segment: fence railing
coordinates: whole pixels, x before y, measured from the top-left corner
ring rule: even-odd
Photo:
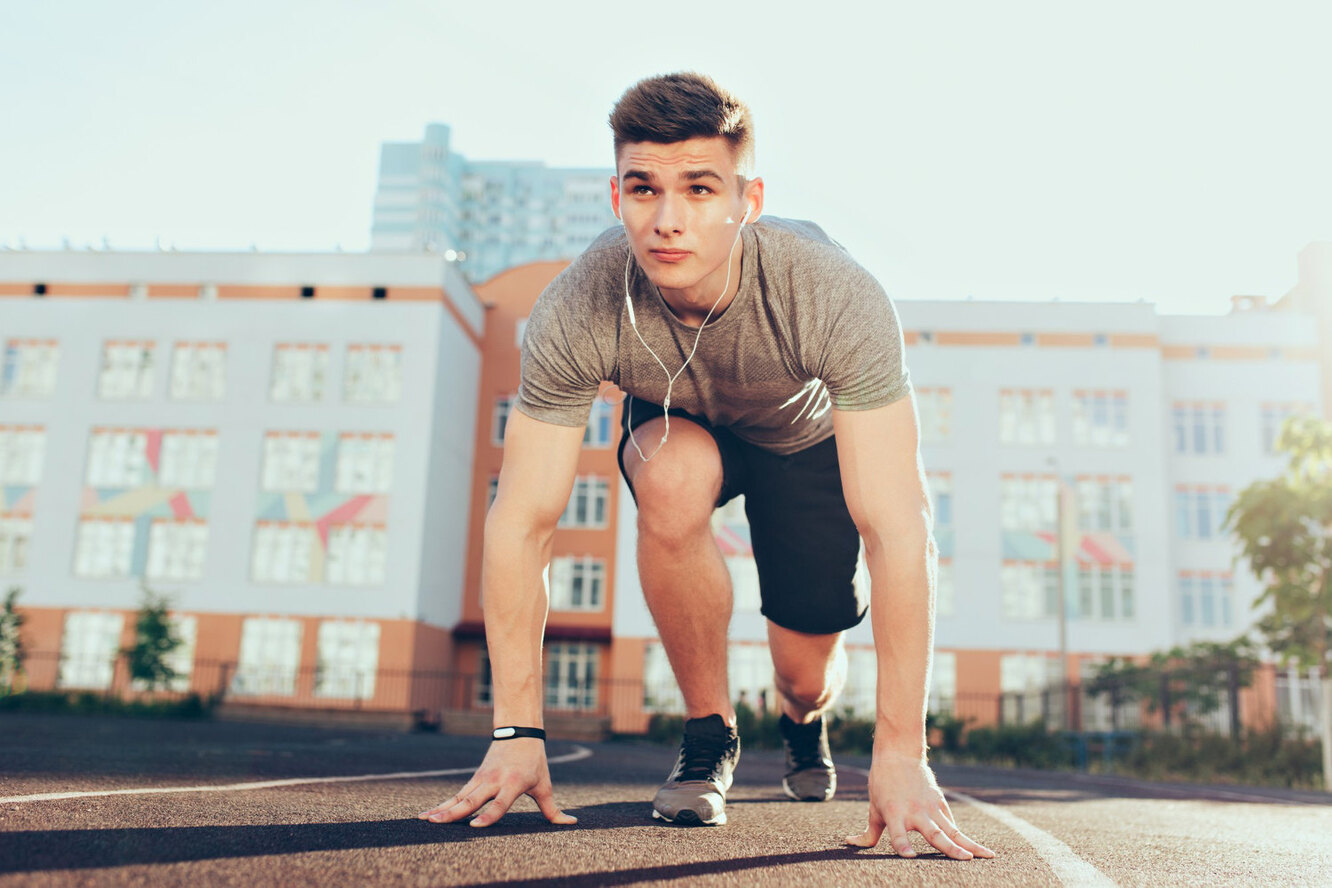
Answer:
[[[153,688],[130,678],[125,658],[78,658],[54,652],[30,652],[11,688],[0,687],[0,695],[22,690],[88,692],[126,699],[174,700],[193,693],[213,701],[254,706],[413,714],[429,723],[447,713],[490,711],[492,703],[488,676],[455,671],[361,669],[341,663],[299,667],[196,659],[188,672]],[[1313,729],[1319,722],[1317,677],[1270,672],[1247,687],[1224,687],[1206,703],[1185,695],[1161,703],[1123,686],[1093,693],[1088,685],[1075,683],[1001,694],[965,693],[931,697],[930,708],[935,715],[959,719],[968,727],[1041,723],[1050,731],[1115,732],[1147,728],[1176,731],[1187,729],[1231,735],[1242,727],[1279,726],[1292,731]],[[642,734],[653,714],[683,714],[683,701],[675,682],[609,678],[585,682],[567,674],[547,676],[543,699],[547,712],[607,719],[612,731]],[[776,692],[743,700],[759,712],[777,706]],[[856,712],[856,717],[873,718],[873,712]]]

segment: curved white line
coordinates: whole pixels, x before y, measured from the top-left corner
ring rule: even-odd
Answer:
[[[1031,823],[1003,808],[977,799],[967,794],[951,789],[945,789],[946,794],[976,807],[982,812],[1008,826],[1024,838],[1047,864],[1064,885],[1074,888],[1116,888],[1116,883],[1091,864],[1081,858],[1065,843]],[[869,777],[870,771],[848,766],[847,769]]]
[[[409,772],[322,777],[293,778],[219,785],[135,788],[111,790],[44,793],[0,798],[0,804],[10,804],[80,798],[126,795],[137,795],[194,792],[233,792],[311,784],[376,781],[432,777],[452,776],[474,773],[475,766],[471,767]],[[591,750],[579,745],[574,745],[574,752],[548,759],[548,764],[558,764],[581,760],[589,757],[593,754]]]

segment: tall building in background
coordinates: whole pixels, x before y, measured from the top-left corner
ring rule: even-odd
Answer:
[[[467,279],[477,284],[508,268],[535,261],[572,259],[607,227],[617,224],[609,203],[609,182],[613,169],[548,168],[541,162],[471,161],[452,149],[448,125],[429,124],[422,142],[385,142],[382,147],[372,226],[371,247],[372,252],[433,252],[455,257]]]

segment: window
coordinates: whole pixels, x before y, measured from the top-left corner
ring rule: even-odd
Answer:
[[[488,480],[487,489],[487,512],[493,504],[497,494],[499,480],[497,476],[493,476]]]
[[[318,662],[315,678],[315,695],[324,698],[366,699],[374,697],[380,638],[380,624],[368,621],[322,621],[318,631]]]
[[[264,460],[262,474],[262,490],[273,492],[297,492],[312,493],[318,490],[319,480],[321,440],[318,432],[268,432],[265,437]]]
[[[728,643],[727,664],[730,692],[733,700],[743,700],[751,709],[757,709],[760,700],[764,698],[773,703],[777,701],[771,655],[767,644],[739,643]]]
[[[167,690],[178,693],[187,692],[190,687],[197,637],[197,619],[193,616],[184,616],[172,614],[167,618],[175,636],[182,643],[164,657],[164,662],[173,671],[173,677],[163,685]],[[141,679],[136,679],[131,682],[131,688],[136,691],[148,690],[148,683]]]
[[[99,397],[109,400],[141,400],[150,398],[153,393],[155,370],[153,358],[154,341],[119,341],[109,340],[104,345],[103,360],[98,386]]]
[[[556,709],[590,710],[597,707],[597,684],[598,650],[596,644],[572,642],[553,642],[546,645],[546,683],[545,706]]]
[[[1178,580],[1180,599],[1180,617],[1183,625],[1189,627],[1230,629],[1234,624],[1234,599],[1233,578],[1230,573],[1200,572],[1185,571],[1180,574]]]
[[[1224,403],[1176,402],[1171,410],[1175,431],[1175,453],[1212,454],[1221,454],[1225,452],[1225,407]]]
[[[225,373],[227,346],[221,342],[196,342],[178,341],[174,346],[170,380],[170,397],[175,400],[200,401],[217,401],[223,399],[225,392]]]
[[[956,696],[956,655],[951,652],[935,651],[933,658],[928,704],[929,713],[948,714],[954,711]]]
[[[232,682],[231,693],[238,695],[293,695],[300,662],[302,627],[298,620],[274,618],[246,618],[243,623],[239,657],[236,672]]]
[[[160,447],[158,484],[163,487],[193,490],[211,490],[215,485],[218,444],[217,434],[211,430],[190,430],[166,430],[161,437]]]
[[[516,396],[504,396],[496,399],[492,417],[492,444],[499,446],[503,444],[509,415],[517,400]]]
[[[1073,441],[1078,445],[1107,448],[1124,447],[1129,444],[1128,425],[1128,396],[1126,391],[1094,390],[1075,390],[1073,394]]]
[[[336,489],[338,493],[357,494],[387,493],[392,489],[394,462],[395,440],[393,434],[351,433],[342,433],[339,438],[336,472]]]
[[[936,615],[944,617],[953,616],[955,612],[954,567],[952,560],[940,558],[938,562],[938,571],[936,583]]]
[[[480,651],[480,656],[478,673],[474,688],[474,702],[477,707],[488,707],[492,705],[493,679],[488,653],[484,645]]]
[[[1222,526],[1233,499],[1227,487],[1215,487],[1178,485],[1175,490],[1176,529],[1179,538],[1200,540],[1219,539],[1223,536]]]
[[[347,347],[344,398],[350,404],[391,404],[400,401],[402,389],[402,347],[398,345],[386,345],[354,344]]]
[[[576,478],[570,500],[558,523],[560,528],[601,528],[607,525],[607,510],[609,494],[609,484],[606,478],[587,476],[581,476]]]
[[[644,654],[644,710],[653,713],[684,713],[684,701],[663,646],[657,641],[646,643]]]
[[[315,548],[317,531],[314,523],[294,522],[261,521],[256,525],[251,571],[252,580],[256,582],[283,583],[297,584],[315,582],[313,556]]]
[[[753,557],[748,555],[725,556],[725,563],[732,582],[733,602],[733,611],[737,613],[759,613],[762,605],[757,567]]]
[[[0,512],[0,574],[14,573],[24,568],[32,527],[32,516],[22,513]]]
[[[953,521],[951,473],[927,473],[927,481],[929,486],[933,509],[933,523],[936,530],[952,527]]]
[[[276,402],[316,402],[323,399],[328,370],[329,354],[327,344],[289,343],[275,345],[270,394],[271,399]]]
[[[1005,561],[1001,567],[1001,612],[1004,618],[1016,620],[1031,620],[1057,616],[1059,604],[1059,567],[1055,562]]]
[[[847,645],[847,674],[845,686],[835,705],[839,710],[849,708],[856,716],[869,719],[876,715],[877,661],[876,651],[873,647]],[[770,697],[770,703],[778,702],[775,698]]]
[[[919,415],[920,431],[922,443],[931,444],[945,443],[951,439],[951,388],[941,388],[923,387],[915,390],[917,408]]]
[[[197,580],[202,578],[209,537],[208,523],[199,519],[187,519],[169,520],[159,519],[153,521],[150,529],[146,571],[148,578],[159,580]]]
[[[76,545],[74,572],[76,576],[87,578],[113,578],[130,576],[135,537],[134,520],[127,517],[84,517],[79,524]]]
[[[1000,483],[1000,506],[1001,528],[1006,531],[1051,531],[1056,530],[1058,483],[1052,475],[1002,475]]]
[[[105,690],[110,689],[113,678],[115,662],[119,655],[120,641],[124,620],[122,614],[96,611],[75,611],[66,614],[62,638],[58,682],[59,688]]]
[[[328,529],[328,547],[326,567],[326,581],[331,584],[350,585],[380,585],[384,584],[387,555],[387,535],[385,526],[381,524],[331,524]]]
[[[583,441],[584,447],[599,448],[606,448],[610,446],[612,438],[612,423],[615,406],[598,397],[593,403]]]
[[[606,565],[605,561],[588,557],[577,558],[569,556],[553,558],[550,567],[550,609],[564,611],[601,611],[604,594]]]
[[[1114,478],[1102,476],[1094,478],[1082,477],[1077,479],[1076,486],[1078,505],[1078,529],[1085,532],[1131,532],[1133,525],[1131,479],[1126,476]]]
[[[1053,391],[1049,389],[1002,389],[999,398],[1000,443],[1018,445],[1046,445],[1055,443],[1055,411]]]
[[[94,428],[91,434],[85,484],[91,487],[102,488],[131,488],[144,485],[148,480],[148,465],[147,456],[148,434],[144,429]]]
[[[1263,454],[1270,455],[1277,455],[1276,443],[1282,427],[1286,420],[1294,416],[1308,415],[1314,413],[1311,405],[1304,403],[1268,403],[1261,404],[1261,433]]]
[[[0,425],[0,486],[26,486],[40,483],[43,469],[46,434],[43,426],[22,426]]]
[[[1087,620],[1103,620],[1132,619],[1135,611],[1133,576],[1134,568],[1128,563],[1116,565],[1080,565],[1078,572],[1077,617]]]
[[[1039,654],[1013,654],[1002,656],[1000,662],[1000,677],[1001,693],[1007,694],[1041,690],[1049,686],[1057,686],[1063,681],[1057,658]]]
[[[26,398],[42,398],[50,396],[54,390],[59,357],[59,346],[57,340],[37,340],[11,339],[6,342],[3,368],[0,372],[0,394],[11,397]]]

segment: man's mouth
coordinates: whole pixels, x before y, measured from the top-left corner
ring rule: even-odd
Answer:
[[[650,251],[651,255],[659,261],[666,262],[679,262],[686,258],[690,255],[689,251],[666,249],[655,249]]]

